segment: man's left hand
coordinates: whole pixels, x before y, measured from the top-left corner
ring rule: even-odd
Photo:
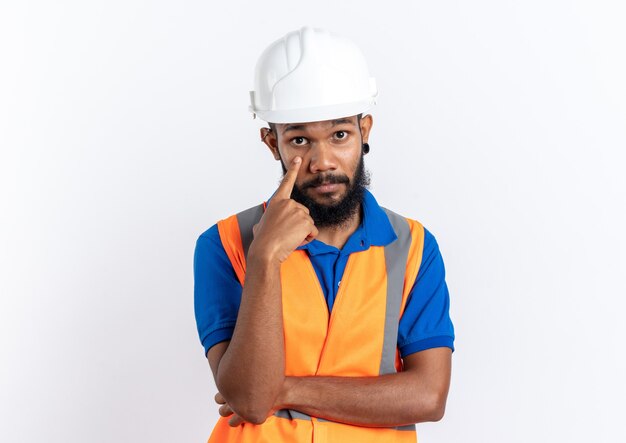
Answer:
[[[245,423],[245,420],[235,413],[230,407],[221,393],[218,392],[215,396],[216,403],[220,404],[219,413],[221,417],[227,417],[231,416],[228,422],[229,426],[234,427],[238,426],[241,424]]]

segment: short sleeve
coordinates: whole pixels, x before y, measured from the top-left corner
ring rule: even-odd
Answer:
[[[206,355],[208,351],[213,345],[231,338],[234,330],[241,299],[242,287],[228,258],[221,242],[217,225],[214,225],[200,236],[196,243],[194,258],[194,309],[198,333]]]
[[[445,280],[445,270],[443,260],[437,243],[433,235],[425,228],[422,260],[415,283],[408,297],[405,309],[400,321],[398,335],[398,347],[403,358],[413,353],[436,347],[450,347],[454,352],[454,329],[449,313],[450,302],[448,290]]]

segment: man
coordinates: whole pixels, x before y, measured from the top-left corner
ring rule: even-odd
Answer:
[[[416,442],[415,423],[442,419],[449,386],[454,334],[449,315],[449,300],[441,257],[434,237],[417,222],[381,208],[366,188],[369,181],[363,162],[373,121],[365,112],[373,105],[378,92],[362,55],[353,43],[325,31],[306,27],[288,34],[268,47],[257,64],[251,110],[271,125],[261,130],[261,138],[285,172],[283,180],[270,200],[219,222],[199,237],[194,260],[195,278],[195,307],[198,330],[217,386],[220,417],[209,442]]]

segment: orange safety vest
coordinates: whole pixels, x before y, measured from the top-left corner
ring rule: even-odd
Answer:
[[[363,377],[394,373],[403,369],[397,345],[398,324],[408,296],[417,276],[422,257],[424,230],[421,223],[402,217],[384,208],[398,239],[385,246],[371,246],[368,250],[352,253],[349,257],[333,308],[330,315],[323,291],[305,250],[295,250],[281,265],[282,304],[284,328],[286,376],[330,376]],[[415,425],[386,428],[374,428],[350,425],[312,417],[294,410],[279,410],[260,425],[246,423],[234,428],[228,426],[228,418],[220,417],[208,443],[247,442],[254,443],[305,442],[325,443],[416,442]],[[241,284],[245,283],[246,255],[253,238],[252,228],[260,219],[266,206],[262,204],[218,222],[218,229],[223,246]]]

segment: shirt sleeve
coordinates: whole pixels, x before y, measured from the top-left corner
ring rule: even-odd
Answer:
[[[234,330],[241,299],[242,287],[222,245],[217,225],[214,225],[200,236],[196,243],[194,258],[194,309],[198,333],[206,355],[208,351],[214,344],[231,339]]]
[[[450,347],[454,352],[454,329],[449,313],[450,300],[447,286],[445,280],[445,272],[443,260],[437,243],[433,235],[425,229],[424,243],[422,260],[415,283],[408,297],[405,309],[400,321],[398,335],[398,347],[403,358],[413,353],[436,347]]]

